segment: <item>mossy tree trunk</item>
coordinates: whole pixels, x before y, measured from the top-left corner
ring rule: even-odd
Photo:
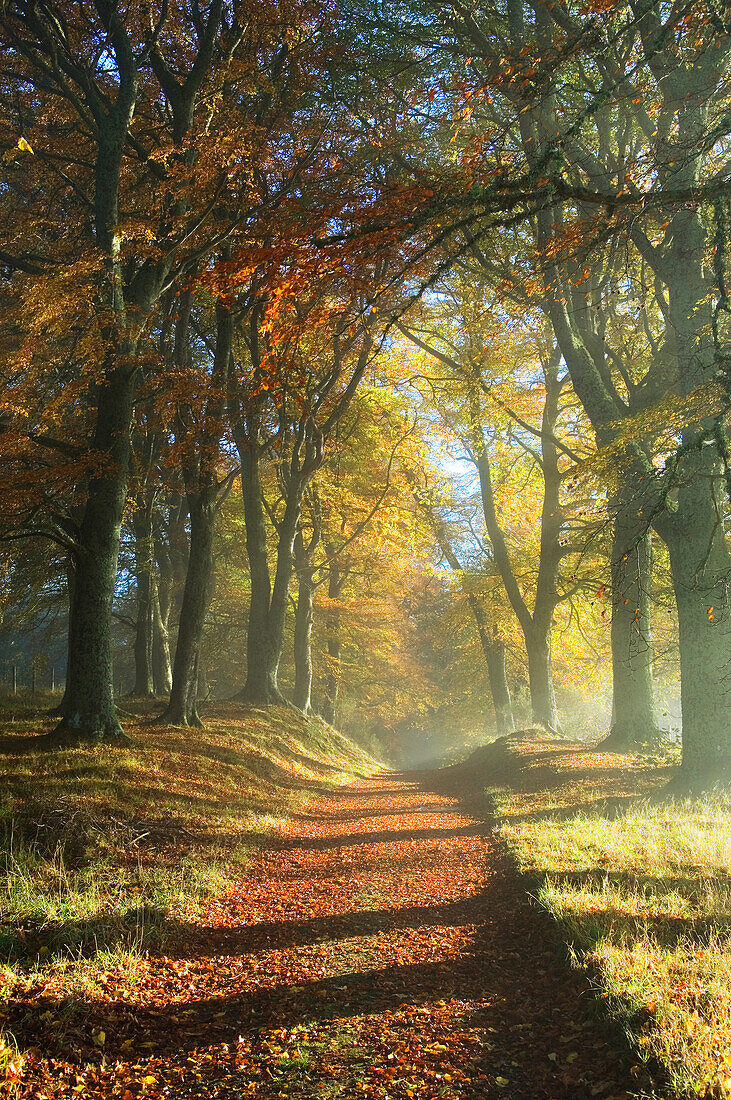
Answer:
[[[135,389],[137,341],[130,330],[118,232],[120,175],[125,144],[136,101],[137,71],[131,44],[118,14],[110,13],[109,38],[118,71],[118,92],[103,115],[98,114],[94,206],[94,242],[106,260],[100,294],[111,321],[103,334],[107,348],[103,376],[95,386],[95,422],[90,451],[105,456],[101,469],[89,478],[85,508],[78,529],[69,639],[69,665],[62,720],[49,737],[54,745],[80,740],[117,742],[125,739],[116,712],[113,689],[112,612],[122,520],[126,497],[131,443],[132,410]],[[142,308],[150,306],[148,294],[135,304]]]
[[[731,621],[728,592],[731,569],[731,557],[719,517],[725,505],[725,485],[718,456],[712,446],[706,446],[687,457],[683,464],[685,483],[680,489],[677,513],[672,517],[671,532],[667,540],[678,613],[681,680],[682,739],[683,749],[681,769],[673,787],[676,792],[684,795],[731,783]]]
[[[69,661],[62,720],[50,736],[52,743],[63,744],[80,740],[121,742],[125,738],[117,717],[113,693],[112,612],[122,518],[126,496],[134,377],[127,369],[113,372],[98,389],[97,425],[94,437],[94,449],[109,456],[108,472],[89,480],[87,500],[78,535],[69,629]]]

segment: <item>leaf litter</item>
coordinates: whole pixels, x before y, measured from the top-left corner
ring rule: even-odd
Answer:
[[[6,1024],[26,1050],[23,1074],[14,1087],[17,1098],[85,1097],[150,1098],[365,1098],[563,1100],[625,1100],[650,1086],[621,1038],[601,1017],[585,976],[571,968],[547,917],[531,903],[487,823],[465,814],[455,799],[425,791],[412,777],[385,774],[321,796],[292,818],[282,833],[263,844],[235,887],[212,901],[201,920],[177,926],[162,952],[142,960],[134,984],[109,977],[98,999],[81,1000],[48,983],[5,1005]]]

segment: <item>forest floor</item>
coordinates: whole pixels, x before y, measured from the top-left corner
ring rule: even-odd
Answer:
[[[452,797],[430,793],[411,778],[385,774],[321,795],[292,817],[279,835],[261,846],[237,884],[212,901],[199,918],[170,933],[163,950],[139,961],[133,981],[119,985],[111,977],[94,999],[63,995],[61,988],[30,989],[7,1005],[9,1027],[31,1047],[27,1095],[226,1097],[456,1097],[567,1098],[626,1098],[638,1085],[639,1065],[600,1021],[585,975],[569,966],[546,919],[530,903],[487,823],[464,812]]]
[[[219,715],[203,733],[139,728],[136,746],[101,757],[24,756],[10,741],[0,759],[2,778],[15,792],[15,818],[21,825],[31,792],[66,778],[71,787],[103,772],[90,822],[111,806],[120,823],[123,798],[139,798],[131,817],[140,838],[123,861],[118,836],[107,854],[125,881],[86,901],[88,857],[67,868],[26,847],[5,869],[6,968],[0,979],[7,1092],[18,1097],[216,1098],[400,1098],[460,1100],[622,1100],[651,1094],[671,1098],[662,1064],[625,1012],[627,1031],[605,1011],[606,976],[590,953],[602,939],[580,938],[549,893],[574,881],[539,869],[552,858],[576,859],[569,832],[549,842],[549,833],[579,813],[595,820],[593,845],[608,814],[602,783],[619,799],[622,782],[649,791],[663,782],[668,767],[645,761],[613,764],[607,753],[595,760],[585,748],[518,738],[483,749],[465,765],[435,773],[364,775],[375,763],[344,738],[315,724],[310,731],[319,748],[308,749],[303,720],[286,711]],[[268,721],[273,749],[252,771],[252,752]],[[262,809],[278,782],[291,792],[266,821]],[[55,875],[58,907],[39,919],[53,892],[32,876]],[[502,824],[492,820],[485,789],[497,800]],[[565,939],[572,940],[583,966],[570,965]],[[95,833],[77,805],[79,827],[88,840]],[[530,897],[525,886],[544,891],[542,906]],[[209,768],[196,775],[195,756]]]

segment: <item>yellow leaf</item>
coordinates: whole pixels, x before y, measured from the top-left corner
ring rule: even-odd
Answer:
[[[21,136],[18,140],[17,144],[17,148],[23,152],[27,152],[33,154],[34,152],[31,146],[25,138]]]

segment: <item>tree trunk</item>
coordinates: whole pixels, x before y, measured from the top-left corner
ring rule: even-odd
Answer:
[[[150,513],[146,501],[139,501],[133,519],[133,527],[135,539],[135,567],[137,594],[137,610],[134,647],[135,663],[135,680],[132,695],[140,697],[153,696],[154,690],[152,660],[153,628],[153,599],[152,595],[154,582],[153,573],[154,566],[152,529]]]
[[[155,555],[157,565],[153,612],[153,662],[156,694],[169,695],[172,685],[172,657],[170,645],[170,621],[179,618],[178,593],[184,590],[189,552],[187,528],[188,513],[187,498],[176,493],[166,508],[167,523],[158,530],[155,541]]]
[[[324,686],[324,695],[321,716],[329,724],[334,725],[336,717],[341,676],[341,618],[339,601],[347,576],[338,567],[335,561],[331,561],[329,573],[328,598],[330,602],[326,615],[327,657],[327,669]],[[332,556],[335,548],[328,546],[328,558]]]
[[[508,734],[515,729],[510,691],[507,678],[506,663],[506,647],[504,641],[495,637],[485,652],[490,687],[495,714],[496,728],[498,735],[503,736]]]
[[[69,662],[63,718],[48,738],[53,745],[85,741],[127,741],[117,717],[114,701],[112,646],[112,607],[116,578],[121,526],[127,490],[136,371],[132,363],[137,351],[136,341],[124,334],[127,327],[124,274],[120,254],[118,190],[125,144],[137,97],[137,69],[123,25],[115,13],[110,19],[110,42],[119,77],[117,96],[97,126],[93,217],[95,245],[104,259],[104,274],[99,290],[111,321],[104,331],[106,346],[103,377],[95,384],[96,407],[91,451],[104,457],[100,471],[90,476],[86,501],[77,536],[76,573],[70,619]],[[135,305],[145,310],[154,294],[151,286]]]
[[[482,604],[462,572],[462,582],[478,631],[483,652],[485,657],[497,731],[498,735],[504,735],[514,730],[515,726],[506,668],[506,647],[504,642],[498,635],[498,627],[494,623],[491,634],[489,624]],[[437,536],[443,550],[448,549],[447,559],[452,569],[460,570],[459,562],[446,537],[446,533],[440,530]]]
[[[257,439],[255,444],[240,447],[242,487],[246,533],[246,546],[249,565],[251,590],[247,637],[247,672],[246,681],[239,697],[258,706],[282,702],[277,683],[279,656],[272,644],[269,617],[271,601],[271,583],[268,560],[266,523]]]
[[[66,674],[64,688],[64,693],[59,703],[48,712],[48,717],[62,717],[66,712],[66,706],[68,694],[68,687],[70,676],[70,669],[72,657],[70,641],[73,631],[72,623],[74,603],[74,594],[76,571],[76,567],[74,555],[69,553],[66,560],[67,594],[68,609],[67,632],[67,655]]]
[[[542,419],[541,464],[544,486],[541,520],[541,538],[538,575],[532,613],[528,608],[515,575],[508,546],[497,514],[493,488],[490,456],[486,442],[478,392],[473,384],[469,396],[469,412],[486,530],[492,547],[495,562],[508,598],[522,631],[528,660],[532,721],[555,733],[561,730],[556,705],[551,657],[551,641],[553,614],[558,601],[557,588],[558,569],[563,553],[560,540],[563,519],[560,507],[560,478],[557,449],[553,441],[553,435],[558,415],[558,403],[562,385],[558,377],[559,354],[555,349],[545,369],[546,395]]]
[[[731,569],[731,560],[720,519],[725,492],[718,457],[713,447],[705,446],[686,457],[683,465],[686,478],[679,492],[678,510],[669,526],[667,541],[678,612],[681,679],[682,734],[683,752],[681,768],[673,787],[678,794],[701,791],[731,781],[731,724],[728,719],[731,684],[731,627],[727,590]]]
[[[285,513],[279,526],[277,542],[275,578],[269,610],[267,644],[268,674],[279,702],[285,701],[279,690],[277,682],[279,665],[284,647],[286,618],[289,605],[289,593],[294,564],[294,544],[300,512],[301,490],[299,482],[289,484],[286,493]]]
[[[440,549],[451,569],[460,576],[462,589],[465,594],[476,625],[486,663],[497,731],[499,735],[507,734],[515,728],[511,699],[506,669],[506,645],[499,637],[497,624],[493,624],[492,631],[480,598],[474,590],[455,552],[444,524],[425,493],[417,492],[413,476],[408,475],[416,503],[424,512],[433,531]]]
[[[551,655],[552,614],[556,604],[556,576],[561,555],[556,532],[551,528],[550,538],[546,535],[545,502],[544,497],[544,521],[542,525],[542,556],[539,566],[539,581],[533,615],[529,611],[514,575],[506,542],[496,514],[489,458],[486,446],[478,454],[477,464],[486,530],[493,550],[494,557],[510,603],[521,626],[528,658],[532,719],[536,725],[543,725],[552,732],[560,732],[553,682]],[[553,545],[544,547],[544,538]]]
[[[201,644],[198,656],[197,683],[197,697],[204,702],[207,700],[210,694],[210,687],[208,677],[208,669],[203,657],[203,644]]]
[[[273,587],[270,576],[267,549],[267,536],[258,444],[259,433],[256,418],[251,417],[245,437],[250,442],[246,446],[242,438],[239,448],[246,533],[246,544],[250,570],[251,595],[247,642],[247,678],[239,698],[256,705],[282,704],[287,703],[278,687],[278,670],[284,643],[284,634],[294,556],[294,544],[299,518],[304,481],[295,470],[284,487],[285,512],[278,525],[275,575]]]
[[[559,467],[557,446],[554,441],[563,382],[559,377],[560,352],[554,345],[544,369],[546,392],[542,417],[541,466],[544,486],[542,503],[538,571],[531,627],[526,638],[532,718],[534,723],[556,733],[562,733],[556,704],[552,658],[552,640],[553,618],[558,601],[557,585],[560,565],[563,555],[561,540],[564,519],[560,499],[562,477]]]
[[[83,740],[116,742],[126,740],[118,720],[113,697],[112,612],[122,518],[126,496],[134,375],[128,371],[116,370],[98,389],[97,419],[92,448],[109,456],[107,467],[101,475],[90,480],[87,500],[79,530],[75,582],[73,588],[69,627],[69,663],[63,718],[49,738],[53,744],[65,744]]]
[[[172,670],[167,625],[162,613],[159,588],[155,577],[152,594],[152,664],[154,693],[159,696],[169,694],[172,687]]]
[[[213,542],[216,512],[215,503],[205,491],[189,495],[190,531],[190,553],[181,609],[170,699],[168,707],[159,720],[176,726],[202,726],[196,707],[199,651],[205,619],[211,595],[214,559],[213,554]]]
[[[622,509],[612,508],[615,516],[611,558],[611,594],[612,604],[611,641],[613,680],[613,709],[610,733],[598,747],[603,750],[630,751],[658,743],[662,736],[655,710],[652,676],[652,648],[650,602],[653,559],[651,533],[637,523],[637,500]]]
[[[312,665],[311,640],[313,617],[314,573],[312,562],[312,549],[305,546],[302,532],[298,531],[295,541],[295,560],[298,579],[298,594],[295,615],[294,642],[295,682],[293,697],[293,703],[305,714],[309,714],[311,707]]]
[[[187,452],[183,469],[190,522],[190,541],[186,577],[181,608],[169,706],[160,719],[176,725],[202,726],[196,706],[203,629],[212,593],[214,570],[214,538],[219,490],[216,467],[219,453],[219,444],[233,337],[233,319],[228,305],[219,300],[216,305],[216,341],[211,382],[211,393],[206,402],[202,428],[196,435],[190,434],[187,440]],[[189,308],[181,312],[180,326],[176,334],[176,345],[181,345],[188,335]],[[179,346],[175,356],[181,362],[186,350]]]
[[[344,385],[344,355],[355,351],[357,341],[348,338],[344,346],[336,332],[333,338],[332,361],[325,376],[312,391],[316,396],[309,410],[297,409],[298,402],[285,402],[278,409],[279,433],[275,443],[277,472],[285,506],[281,519],[272,518],[277,531],[276,565],[273,586],[268,563],[264,499],[259,468],[263,445],[262,418],[267,398],[247,396],[244,403],[235,385],[231,387],[230,407],[238,406],[238,414],[234,419],[234,434],[240,458],[247,548],[251,581],[251,597],[247,646],[247,679],[239,697],[257,704],[286,703],[277,685],[278,668],[282,653],[294,554],[294,542],[298,527],[303,496],[313,475],[322,463],[324,443],[350,404],[369,362],[374,341],[367,324],[359,329],[360,349],[354,360],[349,379],[333,404],[325,401],[333,387]],[[264,302],[262,298],[251,314],[248,345],[254,379],[263,381],[263,361],[260,352],[261,324]],[[318,424],[317,410],[324,414]]]
[[[677,487],[677,506],[657,528],[668,547],[678,613],[680,662],[683,758],[674,788],[684,793],[699,791],[731,781],[731,724],[729,720],[729,690],[731,686],[731,609],[728,592],[731,564],[724,523],[728,500],[712,417],[686,427],[674,467],[674,483]],[[705,228],[699,209],[680,209],[671,219],[672,241],[666,275],[671,330],[669,342],[676,352],[683,393],[688,394],[715,377],[719,368],[712,337],[710,297],[704,272]],[[705,132],[704,110],[685,99],[679,113],[679,142],[696,143]],[[686,172],[691,183],[698,177],[694,161]]]
[[[551,627],[544,628],[535,623],[525,638],[528,664],[532,722],[536,725],[541,726],[554,733],[560,733],[561,729],[557,711],[553,680],[551,653]]]

